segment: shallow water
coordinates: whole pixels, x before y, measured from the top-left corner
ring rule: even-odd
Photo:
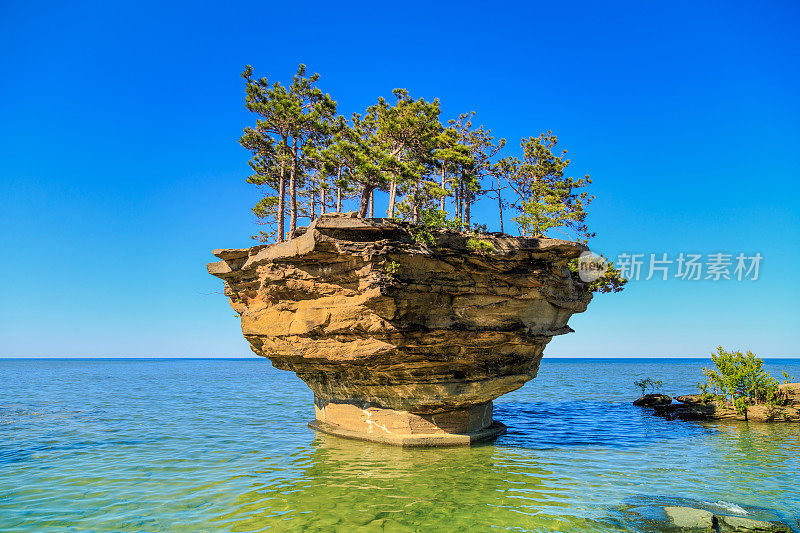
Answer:
[[[635,519],[637,510],[660,504],[719,506],[723,511],[785,521],[800,530],[800,425],[667,422],[629,404],[638,395],[631,382],[646,375],[664,380],[666,393],[693,392],[706,360],[561,360],[545,358],[535,381],[496,401],[495,418],[508,424],[510,432],[492,444],[453,449],[403,449],[315,434],[305,426],[313,414],[312,393],[292,374],[275,370],[266,360],[0,360],[0,531],[259,531],[265,529],[352,530],[356,525],[379,531],[511,529],[517,531],[639,531],[648,529]],[[784,369],[800,378],[800,360],[769,360],[767,366],[777,378]]]

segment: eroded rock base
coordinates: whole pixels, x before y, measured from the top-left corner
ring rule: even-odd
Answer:
[[[316,398],[315,403],[316,419],[309,423],[310,428],[326,433],[347,438],[411,447],[462,446],[494,438],[506,432],[506,426],[492,419],[493,406],[491,402],[455,410],[431,414],[419,414],[378,407],[365,402],[344,400],[340,401],[329,401]]]

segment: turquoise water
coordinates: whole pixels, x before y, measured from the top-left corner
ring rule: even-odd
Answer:
[[[800,425],[668,422],[630,405],[637,393],[630,383],[644,375],[664,380],[666,392],[692,392],[705,360],[563,360],[544,358],[538,379],[496,402],[495,418],[509,425],[509,432],[493,444],[457,449],[402,449],[314,434],[305,424],[313,415],[312,394],[293,374],[277,371],[265,360],[0,360],[0,531],[172,531],[351,530],[358,525],[373,531],[457,530],[572,531],[646,531],[625,509],[673,502],[740,509],[756,516],[783,520],[800,529]],[[767,366],[776,377],[784,369],[800,377],[800,360],[769,360]]]

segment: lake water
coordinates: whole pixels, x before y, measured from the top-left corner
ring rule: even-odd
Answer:
[[[495,418],[508,424],[510,431],[492,444],[457,449],[403,449],[315,434],[305,425],[313,415],[312,392],[291,373],[277,371],[265,359],[169,360],[0,360],[0,531],[209,531],[314,530],[433,531],[485,530],[544,531],[643,531],[628,509],[673,502],[726,508],[785,521],[800,531],[800,424],[774,425],[665,421],[629,404],[638,394],[631,382],[647,375],[664,381],[666,393],[691,393],[707,360],[545,359],[538,377],[522,389],[496,400]],[[784,369],[800,378],[800,360],[769,360],[766,365],[776,378]]]

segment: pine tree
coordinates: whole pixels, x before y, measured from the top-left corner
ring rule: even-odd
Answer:
[[[471,228],[471,208],[477,197],[487,191],[483,189],[482,184],[487,178],[493,179],[498,171],[494,160],[498,153],[505,145],[505,139],[500,139],[495,143],[491,130],[487,129],[482,125],[475,127],[473,122],[475,111],[459,115],[457,120],[451,121],[451,125],[457,132],[459,146],[465,147],[468,155],[461,161],[461,175],[456,188],[456,214],[461,226],[467,228]]]
[[[571,161],[565,157],[568,151],[564,150],[559,154],[554,153],[558,138],[550,132],[526,139],[522,139],[521,144],[523,159],[509,158],[503,163],[508,169],[509,184],[518,197],[512,206],[520,214],[513,219],[519,225],[522,235],[542,236],[550,229],[561,229],[566,232],[572,232],[574,237],[584,241],[592,237],[585,223],[586,214],[585,207],[594,199],[587,192],[579,190],[591,183],[588,175],[578,180],[571,177],[564,177],[564,171]]]
[[[413,99],[406,89],[395,89],[393,93],[396,99],[395,105],[390,105],[384,98],[379,98],[378,103],[367,109],[364,120],[374,127],[374,144],[381,157],[378,163],[380,170],[389,176],[389,204],[386,215],[392,219],[395,215],[397,197],[408,191],[416,189],[432,159],[432,153],[436,144],[436,138],[443,128],[439,122],[440,107],[438,99],[428,103],[423,99]]]
[[[322,171],[326,178],[326,182],[331,184],[322,191],[331,193],[330,204],[337,213],[341,213],[344,201],[353,198],[357,191],[356,184],[347,166],[347,161],[344,144],[351,135],[350,127],[344,117],[339,116],[332,126],[330,135],[326,138],[327,142],[324,148],[319,151],[322,164]]]
[[[499,220],[499,228],[501,233],[505,233],[504,224],[504,209],[509,206],[507,200],[504,200],[504,191],[509,188],[510,175],[515,169],[515,163],[513,158],[507,157],[500,160],[492,166],[491,181],[491,186],[487,192],[494,195],[493,199],[497,200]]]
[[[459,132],[454,125],[455,121],[450,121],[450,126],[442,130],[436,141],[436,147],[433,153],[436,167],[435,171],[440,173],[440,188],[446,193],[441,196],[439,203],[439,209],[444,212],[446,208],[445,203],[446,197],[456,192],[459,182],[459,176],[462,168],[472,165],[472,161],[470,157],[469,148],[459,142]],[[456,206],[455,212],[459,211]]]
[[[253,207],[252,212],[258,217],[259,223],[269,227],[269,231],[260,231],[258,236],[252,236],[264,243],[277,234],[281,234],[283,230],[281,223],[280,210],[282,206],[279,196],[283,184],[282,171],[285,159],[280,152],[280,145],[276,145],[273,139],[257,129],[251,128],[245,128],[244,133],[240,140],[240,144],[252,152],[254,156],[249,160],[249,165],[254,173],[247,178],[247,182],[265,189],[274,191],[275,194],[264,194],[263,198]]]
[[[315,142],[318,138],[329,134],[336,113],[336,103],[328,94],[324,94],[316,85],[320,75],[306,76],[306,68],[302,63],[288,88],[277,82],[270,84],[266,78],[252,79],[252,66],[247,66],[241,76],[246,80],[246,109],[259,115],[256,127],[263,135],[273,136],[280,145],[283,163],[281,177],[283,184],[278,187],[283,192],[287,179],[287,166],[288,171],[290,234],[297,228],[298,211],[297,198],[303,175],[303,153],[307,144]],[[279,241],[284,239],[283,219],[285,194],[281,191],[278,195],[277,217],[279,218]]]
[[[341,192],[349,189],[360,190],[358,216],[363,218],[367,216],[375,189],[386,189],[388,182],[388,176],[382,167],[384,156],[381,146],[376,134],[376,125],[372,117],[368,115],[364,117],[357,113],[352,116],[351,124],[340,129],[332,146],[332,150],[336,158],[337,182]]]
[[[321,138],[331,134],[331,129],[335,122],[337,104],[328,94],[323,92],[315,85],[320,76],[316,73],[306,78],[306,65],[300,64],[288,92],[289,98],[285,103],[290,123],[290,130],[292,134],[290,179],[289,183],[290,205],[290,232],[294,232],[297,226],[298,214],[297,209],[297,200],[298,176],[303,170],[300,162],[307,145],[313,150],[314,143]]]
[[[256,145],[254,134],[269,139],[274,144],[276,139],[281,149],[277,150],[281,155],[279,166],[279,184],[277,188],[278,197],[274,215],[277,220],[277,235],[279,243],[285,239],[285,201],[287,169],[289,159],[288,140],[291,134],[290,124],[280,103],[286,99],[286,90],[280,83],[270,84],[266,78],[252,80],[252,67],[248,65],[243,71],[242,76],[246,81],[246,108],[260,117],[256,123],[256,128],[249,128],[250,139],[247,138],[248,130],[242,138],[252,146],[247,146],[252,152]]]

